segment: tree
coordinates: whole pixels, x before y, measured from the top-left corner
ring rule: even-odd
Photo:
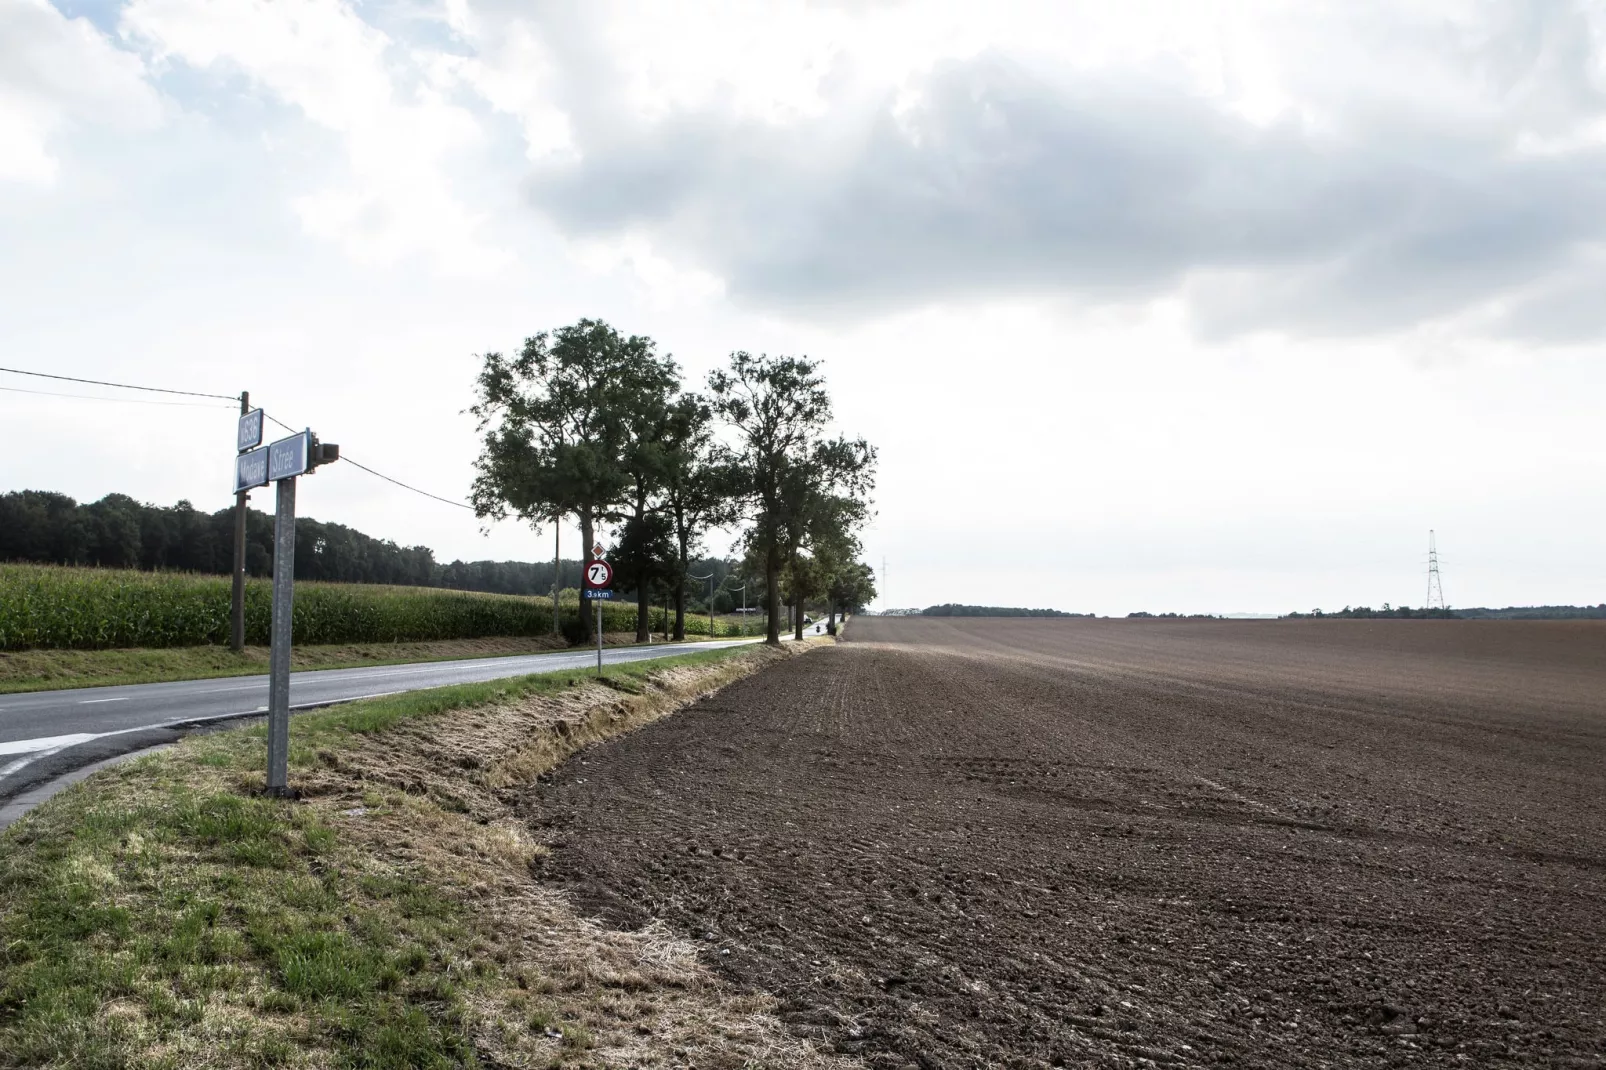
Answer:
[[[874,572],[869,564],[857,560],[848,562],[834,573],[829,591],[831,622],[833,626],[838,613],[858,612],[875,599],[877,593],[874,580]]]
[[[826,498],[841,497],[863,501],[873,483],[874,450],[861,440],[825,439],[832,409],[817,362],[807,358],[756,356],[740,351],[731,355],[729,367],[710,374],[709,383],[713,410],[733,426],[738,440],[732,457],[733,493],[755,523],[748,538],[764,564],[768,643],[778,644],[781,570],[800,553],[813,518]]]
[[[873,487],[874,451],[864,440],[850,441],[839,438],[817,443],[805,460],[791,462],[781,483],[783,554],[795,605],[794,622],[795,638],[802,639],[805,600],[826,594],[835,562],[857,554],[859,546],[854,530],[869,515],[868,494]]]
[[[663,510],[669,518],[675,543],[674,569],[670,581],[674,605],[674,639],[684,641],[687,589],[691,557],[700,547],[701,535],[709,527],[732,522],[735,518],[732,500],[734,481],[730,459],[713,445],[712,412],[707,400],[693,393],[676,398],[665,421],[661,440]]]
[[[616,589],[636,591],[638,610],[638,642],[650,642],[651,605],[654,593],[667,587],[674,572],[676,559],[670,519],[660,511],[650,511],[626,519],[610,557],[614,567]]]
[[[627,476],[625,524],[615,559],[621,552],[629,554],[625,578],[617,586],[636,591],[637,615],[636,642],[650,642],[651,590],[654,583],[666,579],[670,559],[667,526],[657,514],[655,498],[664,484],[667,458],[664,443],[672,404],[671,399],[678,387],[678,369],[667,357],[655,366],[641,369],[642,378],[633,394],[631,407],[622,417],[625,434],[620,463]]]
[[[729,368],[710,373],[709,386],[714,410],[736,430],[738,441],[734,456],[735,491],[755,525],[747,535],[764,568],[768,644],[779,644],[780,573],[783,562],[785,525],[781,487],[788,471],[788,457],[795,452],[807,450],[822,433],[830,415],[830,404],[817,363],[806,358],[755,356],[745,352],[732,353]]]
[[[584,549],[593,545],[598,525],[617,518],[632,481],[624,462],[634,414],[661,401],[662,393],[675,379],[674,363],[657,357],[652,340],[639,336],[626,337],[600,320],[582,319],[573,325],[530,337],[516,359],[487,352],[477,383],[478,402],[471,408],[484,439],[471,496],[478,517],[500,519],[511,513],[537,526],[573,514],[577,519]],[[581,637],[591,636],[591,621],[582,613]]]

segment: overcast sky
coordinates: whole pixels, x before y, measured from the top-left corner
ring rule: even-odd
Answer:
[[[517,349],[525,336],[591,315],[657,339],[695,386],[735,348],[822,358],[842,429],[880,447],[878,517],[863,541],[896,607],[957,600],[1095,611],[1269,611],[1424,601],[1427,530],[1436,528],[1452,605],[1606,602],[1606,360],[1606,4],[1536,0],[1290,3],[840,0],[697,3],[260,0],[0,0],[0,365],[228,394],[245,389],[274,416],[340,442],[349,456],[448,498],[466,497],[477,445],[468,407],[479,352]],[[88,501],[113,491],[212,510],[228,505],[234,416],[225,408],[123,404],[14,391],[114,392],[0,375],[0,489],[52,488]],[[474,517],[338,465],[302,482],[301,512],[455,558],[550,556],[552,537],[506,522],[484,535]]]

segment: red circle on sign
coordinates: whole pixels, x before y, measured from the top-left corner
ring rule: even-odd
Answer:
[[[584,584],[587,589],[604,589],[610,587],[613,573],[611,566],[606,561],[597,560],[587,563],[585,571]]]

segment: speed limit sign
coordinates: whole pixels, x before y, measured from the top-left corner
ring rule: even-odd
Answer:
[[[613,576],[613,569],[606,561],[594,560],[586,564],[584,586],[588,592],[605,591],[610,588]]]

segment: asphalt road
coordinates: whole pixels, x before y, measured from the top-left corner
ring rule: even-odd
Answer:
[[[169,740],[193,726],[267,712],[268,679],[266,675],[0,695],[0,799],[13,796],[42,780],[122,752]],[[541,673],[581,670],[596,665],[596,650],[301,672],[291,674],[291,707],[302,709],[419,689]],[[744,639],[679,645],[604,648],[603,664],[617,664],[742,645],[759,640]]]

